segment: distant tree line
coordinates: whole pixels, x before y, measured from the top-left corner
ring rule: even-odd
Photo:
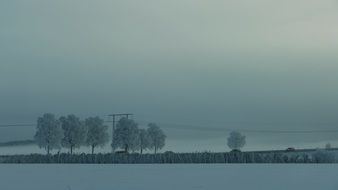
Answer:
[[[23,146],[36,144],[37,143],[33,140],[19,140],[15,141],[3,142],[0,143],[0,147],[4,147],[17,146]]]
[[[94,154],[95,148],[104,146],[109,142],[108,126],[104,125],[104,121],[98,117],[89,117],[83,121],[78,117],[74,115],[63,116],[58,119],[53,114],[47,113],[37,119],[37,130],[34,138],[38,146],[45,149],[49,156],[51,150],[59,150],[63,147],[69,149],[70,154],[73,154],[74,149],[79,148],[82,146],[87,146],[91,147],[91,153]],[[126,118],[122,118],[118,121],[116,129],[113,132],[113,137],[111,145],[113,150],[123,149],[125,153],[134,152],[138,151],[142,154],[144,150],[154,150],[155,153],[165,145],[166,136],[159,126],[153,123],[149,124],[147,129],[140,129],[135,121]]]

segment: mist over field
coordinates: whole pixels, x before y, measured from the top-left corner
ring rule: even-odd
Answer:
[[[108,121],[107,114],[130,112],[134,114],[134,120],[144,127],[148,122],[157,122],[168,135],[166,150],[183,151],[227,151],[226,139],[231,129],[242,131],[247,137],[247,150],[276,149],[290,147],[323,147],[325,143],[330,142],[337,147],[338,132],[329,133],[324,130],[336,130],[338,125],[337,51],[338,47],[338,3],[333,0],[286,0],[282,1],[260,0],[251,1],[187,0],[108,1],[68,0],[53,1],[33,0],[29,1],[0,1],[0,125],[15,124],[35,124],[38,117],[45,113],[54,113],[58,116],[76,113],[79,117],[99,116]],[[35,133],[35,126],[20,127],[0,127],[0,142],[32,139]],[[283,133],[283,131],[317,131],[309,133]],[[258,132],[254,130],[269,130],[278,132]]]

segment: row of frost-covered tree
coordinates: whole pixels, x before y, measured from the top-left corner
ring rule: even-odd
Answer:
[[[39,147],[46,149],[48,155],[53,148],[59,150],[62,148],[68,148],[71,154],[73,153],[74,149],[79,148],[82,146],[90,146],[93,154],[96,147],[104,147],[109,141],[108,126],[104,125],[104,121],[98,117],[89,117],[83,121],[78,117],[74,115],[69,115],[65,117],[56,118],[53,114],[44,114],[42,117],[38,118],[37,125],[37,130],[34,138]],[[113,150],[122,149],[126,154],[130,151],[134,152],[138,151],[142,154],[144,150],[154,150],[155,153],[165,145],[166,136],[162,130],[154,123],[149,124],[147,129],[141,129],[135,121],[126,118],[122,118],[118,122],[114,131],[111,145]]]
[[[158,150],[163,148],[165,144],[166,135],[164,133],[156,124],[152,123],[149,124],[147,129],[139,129],[138,125],[135,121],[125,118],[121,118],[117,124],[116,128],[113,133],[113,137],[111,145],[114,151],[119,148],[124,150],[125,153],[130,151],[134,152],[140,150],[141,155],[145,149],[153,149],[155,154],[156,154]]]

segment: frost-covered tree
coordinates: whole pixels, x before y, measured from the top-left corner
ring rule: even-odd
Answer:
[[[140,147],[140,139],[138,125],[134,120],[129,119],[125,118],[121,118],[118,122],[116,126],[116,128],[114,132],[114,138],[112,145],[113,149],[120,148],[125,150],[125,152],[128,152],[129,150],[134,151],[138,150]]]
[[[87,133],[86,144],[91,147],[92,151],[92,154],[94,154],[94,150],[97,146],[101,146],[102,147],[107,143],[109,135],[108,134],[108,127],[104,125],[104,121],[101,118],[97,117],[90,117],[85,120],[85,125],[87,129]]]
[[[331,149],[332,147],[330,143],[328,143],[325,145],[325,149]]]
[[[143,129],[139,129],[139,135],[140,151],[141,155],[143,152],[143,150],[149,149],[150,145],[150,138],[147,130]]]
[[[235,150],[239,150],[245,145],[246,141],[246,137],[239,132],[238,131],[234,131],[230,133],[230,135],[227,140],[227,144],[230,149]]]
[[[37,130],[35,135],[34,138],[40,148],[45,148],[47,152],[48,155],[52,149],[60,149],[61,147],[61,141],[63,137],[63,131],[61,127],[60,122],[56,119],[54,115],[49,113],[47,113],[37,119]]]
[[[147,130],[150,140],[149,148],[152,149],[154,149],[154,153],[156,154],[158,150],[163,148],[165,145],[166,136],[160,127],[158,126],[154,123],[150,123]]]
[[[64,132],[64,137],[62,140],[62,146],[70,149],[70,154],[72,154],[74,148],[80,148],[81,145],[84,145],[86,138],[87,133],[86,128],[84,124],[79,118],[74,115],[69,115],[66,117],[61,117],[60,120],[62,128]]]

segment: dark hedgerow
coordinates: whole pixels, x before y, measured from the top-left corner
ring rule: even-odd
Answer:
[[[336,160],[324,153],[304,153],[300,154],[266,153],[242,152],[216,153],[207,152],[195,153],[181,153],[165,152],[167,153],[155,154],[140,154],[136,153],[132,154],[79,154],[68,154],[64,153],[52,155],[33,154],[27,155],[22,155],[0,156],[0,163],[66,163],[89,164],[158,164],[203,163],[207,164],[211,163],[331,163],[336,162]]]

